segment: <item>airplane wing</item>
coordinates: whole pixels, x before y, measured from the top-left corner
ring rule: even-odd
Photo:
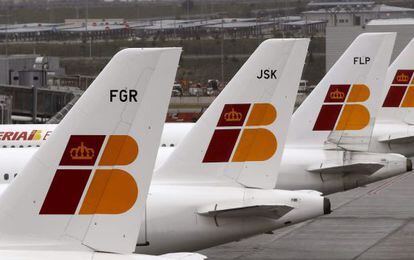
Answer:
[[[268,218],[277,219],[283,216],[294,208],[286,205],[260,204],[236,203],[224,203],[222,204],[215,204],[200,208],[197,213],[204,216],[217,217],[264,217]]]
[[[307,171],[313,173],[333,174],[342,173],[359,173],[365,175],[370,175],[374,173],[383,167],[384,167],[384,165],[379,163],[360,162],[358,163],[353,163],[341,165],[336,164],[324,163],[320,164],[320,165],[308,168]]]
[[[396,143],[394,144],[401,143],[410,143],[414,142],[414,135],[400,134],[389,134],[391,135],[382,136],[378,138],[378,141],[381,143]]]

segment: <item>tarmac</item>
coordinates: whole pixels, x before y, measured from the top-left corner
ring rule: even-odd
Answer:
[[[274,231],[273,234],[264,234],[240,241],[227,244],[200,251],[210,259],[292,259],[362,259],[414,259],[414,171],[393,178],[348,191],[338,193],[328,196],[331,200],[333,211],[330,215],[326,215],[309,221]]]

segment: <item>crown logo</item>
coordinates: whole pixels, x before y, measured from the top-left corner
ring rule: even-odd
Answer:
[[[340,89],[336,89],[336,90],[330,93],[330,98],[333,100],[340,100],[344,99],[345,95],[345,93],[340,91],[338,90]]]
[[[82,141],[81,144],[81,145],[75,148],[72,148],[70,151],[70,155],[73,160],[89,160],[93,159],[94,155],[94,149],[86,147]]]
[[[227,122],[234,122],[241,121],[243,116],[242,117],[242,113],[238,112],[235,111],[233,107],[231,111],[224,114],[224,120]]]
[[[409,81],[409,76],[403,73],[402,73],[398,75],[397,76],[396,78],[398,82],[405,82]]]

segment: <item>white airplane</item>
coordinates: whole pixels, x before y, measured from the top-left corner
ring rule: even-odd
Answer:
[[[193,145],[193,153],[201,157],[178,162],[180,168],[161,168],[154,174],[164,177],[152,182],[146,206],[144,222],[140,230],[136,252],[165,253],[200,249],[244,238],[310,219],[330,212],[330,202],[315,191],[290,191],[274,189],[296,94],[309,42],[309,39],[282,39],[264,41],[243,66],[221,94],[207,110],[193,129],[199,129],[198,134],[204,141]],[[220,145],[224,137],[226,141],[225,155],[227,159],[223,157],[223,150]],[[46,145],[56,139],[54,131]],[[259,77],[262,73],[269,74],[268,78]],[[207,139],[211,141],[207,150]],[[139,226],[139,222],[134,223]]]
[[[388,50],[392,48],[394,34],[361,34],[342,56],[316,88],[295,113],[292,120],[293,126],[288,138],[286,151],[282,161],[280,176],[276,188],[291,189],[312,189],[320,191],[326,194],[340,191],[356,187],[406,172],[412,169],[411,161],[399,154],[381,153],[390,151],[410,155],[404,149],[409,149],[409,145],[396,144],[379,140],[378,136],[383,136],[389,125],[382,127],[384,120],[380,120],[375,126],[374,136],[371,135],[378,108],[383,102],[382,94],[383,90],[384,67],[388,65],[389,55]],[[19,170],[14,159],[19,157],[20,165],[24,165],[25,159],[30,156],[30,150],[21,153],[7,149],[0,149],[0,158],[3,169],[4,182],[9,182]],[[193,124],[165,124],[161,146],[176,146],[194,126]],[[344,102],[329,102],[328,95],[333,96],[337,93],[328,93],[332,87],[332,92],[337,91],[351,95],[350,87],[359,93],[368,93],[368,99],[362,102],[352,102],[344,107]],[[409,64],[413,44],[412,41],[391,66],[387,74],[388,82],[392,81],[396,73],[397,68],[403,68]],[[368,123],[359,130],[343,130],[348,124],[357,128],[359,122],[353,122],[351,114],[357,113],[358,108]],[[161,166],[170,155],[174,149],[161,148],[158,154],[157,167]],[[329,118],[327,126],[321,124],[323,117]],[[400,149],[385,150],[383,142],[390,148],[400,147]],[[53,126],[48,125],[44,131],[45,134]],[[403,125],[406,134],[406,127],[410,125],[406,121]],[[10,155],[1,156],[2,152]],[[395,128],[389,127],[389,131]],[[410,109],[406,108],[407,114]],[[336,131],[327,130],[332,128]],[[303,154],[309,155],[304,158]]]
[[[369,150],[375,117],[382,101],[383,83],[396,34],[388,33],[361,34],[351,45],[294,114],[292,120],[278,180],[275,188],[294,190],[305,189],[317,190],[326,194],[332,193],[349,189],[407,172],[412,169],[411,161],[402,155],[390,153],[376,153]],[[178,164],[184,158],[192,158],[192,154],[187,153],[178,157],[178,150],[183,150],[188,148],[183,148],[199,141],[194,135],[190,125],[186,125],[181,128],[190,130],[178,147],[174,149],[160,149],[157,160],[166,159],[165,164],[159,163],[163,167],[168,168]],[[163,177],[156,175],[155,180]]]
[[[163,148],[159,149],[158,158],[160,168],[156,172],[151,189],[144,222],[141,229],[136,251],[144,253],[159,253],[171,251],[185,251],[199,249],[231,241],[277,228],[281,223],[273,226],[269,223],[245,222],[241,223],[230,218],[227,222],[216,213],[211,213],[214,220],[201,222],[200,218],[209,208],[221,206],[217,203],[212,203],[201,208],[194,205],[202,205],[198,201],[186,202],[187,197],[200,197],[207,200],[211,198],[205,193],[214,193],[219,199],[224,192],[216,187],[212,189],[197,185],[207,183],[224,185],[214,178],[227,179],[223,176],[237,177],[236,182],[255,188],[271,188],[302,189],[306,190],[313,189],[326,193],[337,192],[396,175],[410,170],[410,164],[405,157],[394,154],[378,154],[360,151],[368,148],[366,138],[370,136],[379,101],[382,84],[395,36],[391,34],[364,34],[357,38],[317,87],[313,93],[295,114],[292,121],[293,125],[282,162],[279,177],[275,186],[275,175],[271,173],[278,169],[272,164],[267,174],[264,171],[250,180],[248,172],[257,168],[250,165],[240,166],[239,172],[231,167],[217,167],[221,169],[213,175],[196,163],[202,161],[201,155],[209,149],[209,134],[214,136],[215,128],[207,129],[212,119],[205,119],[197,123],[199,127],[188,124],[169,124],[164,132],[170,130],[183,133],[187,129],[192,138],[185,137],[176,150]],[[356,97],[362,100],[366,92],[360,85],[366,85],[369,90],[369,99],[344,105],[362,105],[369,111],[369,125],[359,130],[338,130],[339,119],[335,126],[336,131],[314,131],[321,107],[332,103],[323,101],[336,95],[341,98],[340,88],[330,90],[332,85],[349,85],[346,96],[346,101],[350,100],[355,86],[358,91]],[[351,116],[342,120],[343,125],[353,124]],[[309,212],[298,212],[295,214],[310,217]],[[194,172],[182,171],[185,166],[192,168]],[[164,192],[166,187],[176,195],[171,197],[169,192]],[[368,64],[364,63],[363,55],[370,58]],[[231,201],[232,196],[230,192],[226,192],[226,197]],[[168,204],[163,204],[165,197],[169,197]],[[178,190],[174,192],[174,185],[180,185]],[[199,169],[207,174],[197,174]],[[287,220],[287,225],[297,221]],[[14,156],[9,154],[8,158],[12,161]],[[342,102],[332,102],[334,106]],[[203,165],[206,169],[215,168]],[[217,123],[213,122],[211,126],[215,127]],[[340,118],[346,113],[342,111]],[[279,195],[281,199],[287,197]],[[227,96],[233,97],[234,93]],[[267,66],[260,64],[262,68]]]
[[[402,154],[409,157],[414,157],[414,103],[414,61],[412,58],[414,55],[414,38],[409,43],[395,60],[389,68],[387,74],[381,107],[377,122],[376,122],[373,135],[374,139],[371,145],[370,150],[386,152],[393,152]]]
[[[360,35],[356,40],[306,101],[302,110],[298,110],[293,118],[296,122],[289,132],[302,132],[301,138],[318,138],[313,142],[287,146],[281,166],[280,173],[277,179],[274,174],[277,164],[272,161],[274,157],[259,164],[242,163],[237,165],[223,164],[223,162],[238,162],[241,156],[263,159],[273,146],[271,138],[246,138],[246,145],[252,149],[250,153],[239,152],[239,147],[242,142],[244,133],[240,134],[240,125],[246,127],[243,108],[235,106],[229,108],[224,105],[244,103],[232,100],[240,98],[241,93],[234,91],[235,81],[241,90],[254,85],[252,96],[261,97],[262,93],[257,90],[258,84],[253,84],[248,80],[232,81],[219,96],[155,173],[148,199],[147,219],[143,224],[136,251],[143,253],[151,253],[176,250],[185,251],[204,248],[236,239],[231,232],[236,227],[242,232],[251,232],[252,236],[264,222],[245,222],[244,225],[237,223],[238,218],[226,221],[216,212],[211,214],[216,222],[217,230],[202,225],[198,215],[187,215],[178,207],[169,211],[162,195],[155,193],[160,190],[159,186],[170,189],[170,185],[180,185],[168,203],[181,205],[201,214],[208,211],[204,207],[198,208],[186,199],[190,193],[204,199],[207,193],[217,193],[219,198],[223,192],[210,190],[203,185],[224,185],[232,179],[238,183],[251,188],[255,191],[283,186],[287,189],[306,190],[316,188],[325,192],[335,192],[403,173],[407,171],[407,159],[403,156],[392,154],[376,154],[362,151],[346,150],[330,144],[330,149],[326,149],[325,140],[338,134],[348,137],[355,136],[355,139],[347,138],[346,146],[362,146],[361,138],[362,134],[371,132],[373,124],[358,128],[316,133],[313,128],[326,97],[331,98],[330,93],[338,93],[330,87],[343,82],[350,84],[347,97],[338,96],[349,105],[360,105],[369,112],[368,121],[374,120],[378,106],[378,92],[382,86],[396,34],[382,33]],[[359,57],[363,53],[370,56],[372,63],[366,64],[354,64],[354,57]],[[352,114],[343,119],[344,128],[355,123]],[[220,203],[213,203],[206,207],[211,211],[221,209]],[[165,238],[171,233],[180,241],[187,241],[184,244]],[[226,125],[223,120],[226,117],[237,123]],[[232,202],[222,206],[230,211]],[[242,69],[234,78],[235,80],[246,70]],[[274,229],[275,227],[266,226],[262,231]],[[176,216],[168,221],[165,216]],[[262,65],[258,68],[267,68],[272,66]],[[345,75],[336,76],[339,70]],[[169,149],[160,149],[158,156],[164,151]],[[367,97],[366,88],[372,95]],[[262,121],[267,122],[267,117],[263,116]],[[232,197],[231,193],[227,193],[226,197]],[[189,229],[188,223],[195,225]],[[303,117],[304,111],[309,114]],[[341,102],[331,102],[336,105]],[[214,112],[216,116],[210,116]]]
[[[0,258],[19,260],[78,259],[117,260],[162,259],[206,259],[198,254],[185,253],[156,256],[133,254],[140,228],[138,224],[143,219],[146,201],[167,106],[181,50],[176,48],[164,49],[126,49],[115,55],[94,82],[55,130],[53,136],[34,154],[20,175],[0,197],[0,219],[3,223],[0,228]],[[119,98],[109,99],[110,93],[120,93],[126,89],[132,98],[127,102],[122,102]]]
[[[382,92],[380,101],[377,105],[381,106],[376,119],[371,139],[369,141],[368,151],[376,153],[394,153],[401,154],[410,158],[414,157],[414,145],[411,144],[414,142],[414,60],[410,57],[414,56],[414,40],[413,38],[389,67],[387,71],[384,87],[378,94]],[[193,123],[179,124],[165,124],[161,144],[166,147],[172,147],[177,146],[194,125]],[[367,140],[365,138],[364,149],[366,149],[366,144]],[[377,93],[371,92],[373,94],[377,95]],[[360,62],[364,61],[363,57]]]
[[[381,107],[377,116],[369,146],[368,151],[378,153],[396,153],[404,155],[408,157],[414,157],[414,146],[411,145],[414,140],[414,61],[411,57],[414,55],[414,38],[409,43],[389,67],[387,71],[383,92],[379,103]],[[165,124],[161,143],[163,147],[173,147],[177,146],[194,125],[193,123],[170,123]],[[53,126],[48,125],[45,131],[51,130]],[[6,129],[12,129],[13,125],[3,127]]]
[[[299,189],[308,188],[320,191],[325,194],[353,188],[397,175],[412,170],[411,161],[402,155],[391,153],[381,153],[369,150],[375,119],[382,101],[382,96],[384,81],[393,48],[396,33],[367,33],[359,35],[293,115],[287,145],[282,164],[280,177],[277,184],[277,188]]]
[[[300,78],[309,42],[309,39],[281,39],[264,41],[246,62],[198,121],[185,139],[164,165],[153,174],[159,178],[153,178],[147,202],[146,220],[142,225],[141,233],[137,245],[136,252],[145,253],[159,253],[175,251],[191,251],[237,240],[296,223],[330,212],[330,202],[315,191],[287,191],[274,189]],[[259,75],[266,72],[275,75],[265,78]],[[192,133],[195,137],[189,145],[185,146]]]
[[[400,155],[384,153],[378,154],[378,152],[384,152],[383,148],[376,150],[376,136],[371,138],[375,115],[382,101],[384,67],[388,64],[389,54],[388,49],[392,49],[392,42],[394,35],[386,34],[362,34],[353,43],[324,78],[321,82],[295,113],[292,120],[293,127],[288,139],[286,152],[282,160],[280,176],[276,188],[293,189],[312,189],[320,191],[326,194],[345,190],[403,173],[412,169],[411,161]],[[324,102],[331,84],[335,89],[335,84],[346,85],[341,87],[345,89],[350,88],[352,84],[359,85],[365,85],[369,87],[369,99],[364,102],[357,102],[351,107],[365,107],[368,111],[369,117],[369,124],[359,130],[334,131],[314,129],[318,117],[322,107],[334,107],[331,125],[335,118],[350,118],[337,113],[351,114],[349,108],[343,111],[338,109],[343,103]],[[166,124],[161,144],[166,146],[177,145],[176,139],[182,139],[192,128],[194,124]],[[19,156],[9,155],[1,156],[1,152],[18,154],[20,152],[0,149],[0,160],[5,161],[1,163],[7,183],[19,171],[13,158],[20,158],[20,165],[24,165],[23,155]],[[402,68],[408,65],[410,55],[413,44],[411,43],[395,61],[388,71],[388,82],[394,78],[396,68]],[[167,159],[174,149],[159,149],[157,164],[157,168]],[[378,132],[383,136],[383,132],[376,130],[381,128],[382,120],[376,123],[374,134]],[[345,120],[341,120],[341,127],[344,127]],[[29,157],[31,152],[26,150],[25,154]],[[388,144],[388,147],[397,147],[393,145]],[[401,149],[394,152],[405,152]],[[363,91],[364,87],[356,87]],[[339,120],[333,123],[339,125]],[[368,112],[363,108],[362,112]],[[304,158],[303,154],[309,155]]]

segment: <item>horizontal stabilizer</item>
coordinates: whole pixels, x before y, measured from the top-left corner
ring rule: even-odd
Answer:
[[[377,140],[381,143],[393,143],[397,144],[406,143],[410,143],[414,142],[414,135],[409,135],[400,133],[394,133],[396,134],[392,134],[384,136],[380,136]]]
[[[357,173],[365,175],[370,175],[374,173],[383,167],[384,167],[384,165],[379,163],[368,163],[370,162],[364,163],[360,162],[358,163],[352,163],[348,164],[340,165],[333,163],[325,163],[318,165],[320,166],[312,167],[308,168],[307,172],[316,173],[326,174],[353,173]]]
[[[204,207],[200,208],[197,213],[204,216],[217,217],[264,217],[268,218],[277,219],[283,216],[294,208],[289,206],[283,205],[260,204],[252,203],[223,203],[221,204],[214,204]]]
[[[182,260],[202,260],[207,259],[207,257],[203,255],[196,253],[168,253],[170,254],[166,254],[159,256],[163,258],[161,259]]]

